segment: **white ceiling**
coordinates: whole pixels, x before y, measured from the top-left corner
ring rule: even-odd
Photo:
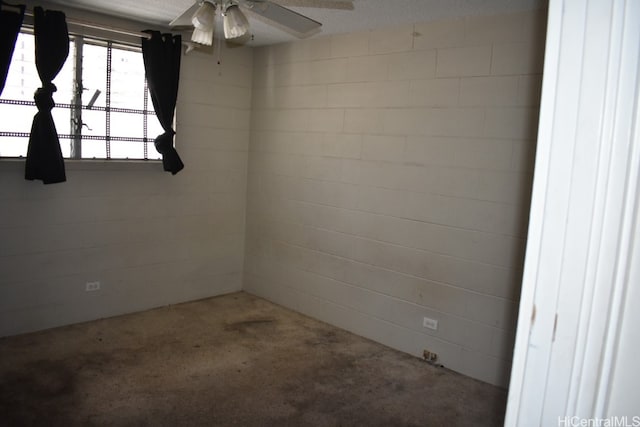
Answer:
[[[376,29],[397,25],[470,16],[489,15],[538,9],[546,6],[548,0],[353,0],[354,10],[337,10],[324,8],[290,7],[296,11],[324,24],[321,31],[311,37],[365,30]],[[194,4],[194,0],[50,0],[48,2],[71,7],[94,11],[158,25],[166,25],[185,10]],[[255,39],[249,44],[254,46],[272,44],[294,40],[294,36],[250,17],[251,29]],[[309,4],[318,3],[322,4],[323,0],[303,0]]]

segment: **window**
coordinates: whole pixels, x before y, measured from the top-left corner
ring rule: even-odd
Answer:
[[[54,81],[57,89],[53,96],[56,106],[52,112],[60,140],[63,157],[73,159],[160,159],[161,155],[154,148],[153,141],[156,136],[164,132],[155,116],[146,84],[141,48],[79,36],[71,36],[70,53],[64,66]],[[26,157],[31,122],[37,111],[32,95],[41,84],[35,66],[34,35],[23,31],[18,37],[6,84],[0,100],[0,157]]]

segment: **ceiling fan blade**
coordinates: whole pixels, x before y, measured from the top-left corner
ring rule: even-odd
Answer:
[[[193,25],[191,20],[193,16],[200,6],[200,3],[196,1],[193,5],[186,10],[179,16],[169,23],[169,27],[176,27],[191,26]]]
[[[294,7],[317,8],[331,9],[346,10],[353,10],[354,6],[351,0],[273,0],[273,2],[285,7]]]
[[[323,25],[312,19],[291,10],[269,1],[257,1],[253,2],[245,2],[249,11],[276,24],[303,36],[319,29]]]
[[[230,48],[242,46],[249,42],[250,41],[252,36],[248,31],[247,33],[240,37],[229,39],[225,39],[226,46]]]

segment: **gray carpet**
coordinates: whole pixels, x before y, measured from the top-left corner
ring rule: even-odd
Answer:
[[[433,367],[418,359],[285,309],[244,292],[225,296],[20,336],[0,339],[0,426],[230,426],[497,426],[502,424],[507,392],[442,368]]]

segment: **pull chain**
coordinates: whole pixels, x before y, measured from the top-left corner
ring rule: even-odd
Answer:
[[[220,65],[221,65],[221,52],[222,40],[219,36],[217,39],[217,64]]]

